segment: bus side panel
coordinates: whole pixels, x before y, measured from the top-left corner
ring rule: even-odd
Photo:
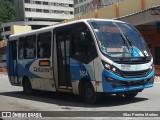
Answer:
[[[6,56],[7,54],[6,58],[7,56],[6,62],[7,64],[7,68],[8,76],[11,76],[10,67],[9,69],[10,65],[9,66],[10,62],[10,51],[9,53],[10,49],[10,46],[8,41],[7,44],[7,52]]]
[[[98,84],[96,84],[96,91],[99,92],[103,92],[103,88],[102,79],[102,73],[104,69],[100,58],[96,58],[94,61],[95,74],[96,82],[98,82]]]
[[[95,86],[95,80],[94,65],[93,63],[95,62],[91,61],[90,63],[86,64],[84,64],[80,62],[79,61],[72,58],[70,58],[70,66],[71,76],[72,84],[73,92],[74,94],[78,94],[79,89],[78,91],[78,89],[79,81],[83,79],[85,79],[91,81],[95,89],[96,89]]]
[[[18,66],[18,68],[19,78],[23,78],[23,76],[25,76],[29,78],[32,85],[32,88],[35,89],[50,91],[55,91],[55,87],[53,81],[52,72],[54,71],[50,70],[50,66],[39,66],[39,62],[42,61],[50,61],[50,59],[44,59],[46,60],[38,59],[25,59],[27,60],[19,61]]]

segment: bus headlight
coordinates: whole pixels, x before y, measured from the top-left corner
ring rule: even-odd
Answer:
[[[102,63],[105,69],[106,69],[113,73],[120,75],[120,70],[119,72],[118,68],[114,67],[116,66],[110,65],[110,64],[103,61],[102,62]]]
[[[149,68],[150,72],[151,71],[154,69],[154,65],[152,64]]]
[[[148,74],[154,69],[154,65],[152,64],[149,68],[147,74]]]

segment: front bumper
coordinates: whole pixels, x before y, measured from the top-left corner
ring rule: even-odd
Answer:
[[[137,78],[125,78],[117,75],[107,70],[104,70],[102,74],[102,80],[103,92],[110,93],[115,93],[131,91],[137,91],[142,90],[146,88],[153,87],[154,79],[154,75],[155,71],[153,70],[146,76],[145,77]]]

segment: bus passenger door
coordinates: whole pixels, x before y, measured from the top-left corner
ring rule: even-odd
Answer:
[[[50,31],[48,32],[38,34],[37,45],[37,59],[38,57],[37,63],[34,68],[34,72],[38,74],[37,75],[41,78],[37,78],[37,85],[38,89],[50,91],[55,91],[55,89],[53,77],[53,71],[51,59],[52,58],[51,53],[51,44],[52,34]]]
[[[17,68],[17,40],[13,41],[10,41],[9,44],[9,62],[8,67],[9,71],[8,69],[8,73],[10,77],[10,79],[12,81],[10,81],[12,85],[19,85],[19,82]]]
[[[70,37],[68,32],[64,32],[62,33],[58,33],[56,37],[57,45],[57,57],[58,67],[57,65],[58,69],[58,88],[61,89],[71,89],[71,85],[70,72],[70,58],[69,60],[70,54]]]

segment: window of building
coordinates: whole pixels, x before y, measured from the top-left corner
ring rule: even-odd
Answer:
[[[50,3],[47,2],[43,2],[43,5],[48,5]]]
[[[73,7],[73,4],[69,4],[69,7]]]
[[[69,7],[69,4],[64,4],[64,7]]]
[[[62,6],[62,2],[61,4],[60,2],[58,6]]]
[[[32,35],[30,36],[26,36],[25,39],[25,53],[24,58],[28,59],[32,59],[35,58],[36,54],[35,56],[36,50],[36,35]]]
[[[8,26],[6,27],[4,27],[4,31],[10,31],[10,27]]]
[[[79,7],[75,8],[75,14],[78,14],[79,12]]]
[[[41,1],[35,1],[35,4],[41,4]]]
[[[32,0],[31,3],[32,4],[34,4],[35,1]]]
[[[79,0],[79,3],[83,2],[85,0]]]
[[[25,0],[25,3],[30,3],[30,0]]]
[[[55,7],[57,3],[53,3],[54,5]]]
[[[73,15],[74,14],[73,11],[70,11],[70,14]]]
[[[78,4],[78,0],[74,0],[74,4]]]
[[[36,12],[42,12],[42,10],[40,9],[36,9]]]
[[[32,10],[31,8],[32,12],[36,12],[36,9],[32,8]]]
[[[49,11],[50,13],[54,13],[54,11],[52,10]]]
[[[37,57],[40,58],[49,58],[51,55],[51,32],[46,32],[48,33],[43,33],[38,35],[37,46],[38,46],[37,51]]]
[[[65,11],[64,14],[69,14],[69,11]]]
[[[44,13],[49,13],[49,10],[45,9],[44,10],[43,9]]]
[[[25,12],[26,11],[30,12],[31,10],[31,8],[25,8]]]
[[[84,12],[84,7],[82,6],[80,6],[80,12]]]

